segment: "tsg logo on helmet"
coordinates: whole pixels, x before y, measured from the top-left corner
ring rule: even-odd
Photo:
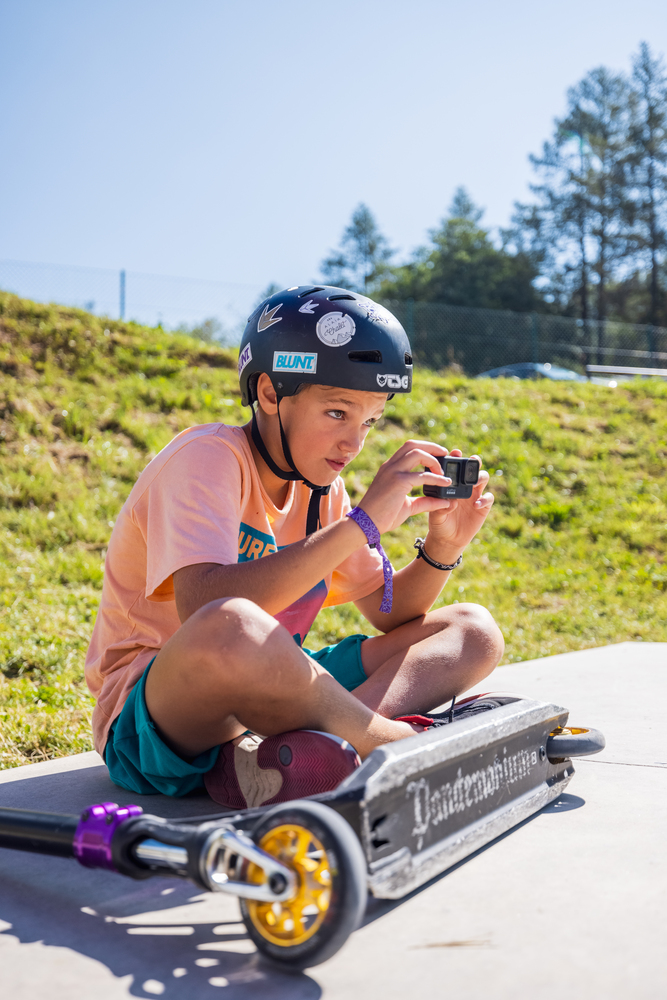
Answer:
[[[382,388],[386,387],[390,389],[399,390],[408,390],[408,375],[386,374],[377,374],[376,378],[378,386]]]

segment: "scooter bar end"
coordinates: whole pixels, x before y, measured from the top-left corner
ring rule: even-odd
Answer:
[[[142,808],[136,805],[119,806],[117,803],[108,802],[89,806],[81,815],[73,840],[73,854],[82,866],[92,868],[100,868],[113,871],[117,870],[113,860],[111,843],[116,829],[124,822],[143,813]]]

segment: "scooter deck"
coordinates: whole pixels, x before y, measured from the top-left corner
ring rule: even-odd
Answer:
[[[334,791],[313,797],[342,815],[358,835],[366,858],[369,890],[378,898],[397,899],[414,890],[538,811],[561,794],[575,772],[570,758],[550,762],[546,750],[549,734],[567,722],[568,710],[551,703],[508,697],[504,705],[374,750],[361,766]],[[227,816],[236,828],[249,832],[267,808],[261,808]]]

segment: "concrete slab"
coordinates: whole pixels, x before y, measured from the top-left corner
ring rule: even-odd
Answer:
[[[424,990],[434,997],[557,1000],[565,989],[584,995],[652,1000],[665,994],[662,954],[664,896],[667,885],[663,838],[667,823],[667,757],[662,722],[667,686],[667,644],[625,643],[501,668],[490,683],[479,686],[555,701],[569,707],[571,723],[599,727],[607,736],[607,749],[597,757],[579,760],[567,794],[522,825],[400,903],[370,902],[365,922],[336,957],[309,973],[291,978],[262,968],[245,934],[234,900],[199,893],[186,882],[155,880],[138,884],[107,873],[85,871],[69,861],[0,850],[0,979],[3,995],[16,1000],[70,1000],[73,996],[106,1000],[135,996],[194,1000],[211,997],[224,987],[226,997],[301,1000],[357,998],[390,1000]],[[0,804],[74,813],[93,800],[132,800],[110,783],[96,754],[88,754],[0,773]],[[178,802],[155,796],[140,802],[148,810],[171,816],[209,813],[212,804],[205,796]]]

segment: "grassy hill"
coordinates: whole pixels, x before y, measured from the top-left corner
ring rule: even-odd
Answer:
[[[83,660],[100,595],[106,545],[116,516],[141,469],[181,428],[204,422],[244,423],[249,413],[241,408],[233,353],[181,335],[95,317],[80,310],[40,305],[0,292],[0,768],[91,748],[89,721],[92,704],[83,681]],[[359,499],[378,464],[409,435],[422,436],[483,455],[498,502],[488,523],[451,579],[443,600],[481,602],[492,610],[506,635],[506,663],[626,639],[667,640],[667,489],[667,384],[641,380],[613,389],[594,385],[469,379],[419,371],[413,396],[391,400],[385,418],[345,477],[353,500]],[[307,644],[316,648],[361,627],[355,608],[330,609],[319,616]],[[397,568],[412,558],[414,537],[425,532],[425,518],[416,518],[387,538],[387,550]]]

